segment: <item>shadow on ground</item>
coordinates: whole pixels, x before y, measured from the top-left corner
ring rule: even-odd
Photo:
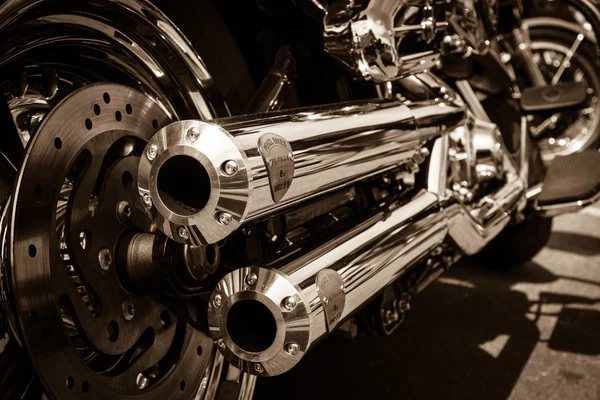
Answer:
[[[534,321],[527,318],[526,313],[535,307],[524,294],[510,289],[515,282],[543,283],[555,281],[557,277],[540,265],[533,263],[508,271],[495,271],[476,266],[471,259],[459,265],[417,297],[403,325],[391,337],[362,337],[351,340],[331,338],[316,346],[293,371],[278,377],[259,380],[255,399],[283,398],[290,399],[376,399],[380,398],[425,399],[475,399],[502,400],[508,398],[539,339],[539,331]],[[593,352],[597,349],[585,348],[578,351]],[[558,341],[572,340],[568,336]],[[559,303],[565,299],[552,299]]]
[[[600,239],[595,237],[576,233],[555,231],[547,244],[547,247],[554,249],[587,256],[592,256],[600,254]]]

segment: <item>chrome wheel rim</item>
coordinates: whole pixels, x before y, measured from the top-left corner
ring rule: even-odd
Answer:
[[[586,58],[575,52],[569,66],[558,82],[582,81],[586,83],[588,92],[584,105],[577,109],[576,114],[572,112],[567,118],[559,116],[554,123],[555,127],[538,141],[542,154],[543,159],[548,160],[558,156],[565,156],[587,148],[594,144],[600,134],[600,105],[598,101],[598,95],[600,91],[600,76],[596,73],[595,65],[591,64]],[[562,44],[545,40],[532,40],[531,46],[535,61],[540,67],[547,80],[551,80],[569,51],[569,47]],[[536,124],[531,127],[533,133],[538,127],[540,121],[535,120]],[[551,111],[544,120],[552,117]]]
[[[47,112],[69,93],[86,84],[100,82],[112,82],[124,84],[140,90],[156,100],[175,119],[198,117],[208,119],[229,114],[227,108],[206,68],[185,37],[155,6],[143,0],[118,0],[107,2],[99,2],[68,0],[18,0],[3,3],[0,7],[0,90],[8,104],[20,134],[22,143],[26,143]]]

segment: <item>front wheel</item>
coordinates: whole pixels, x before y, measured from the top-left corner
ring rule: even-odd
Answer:
[[[579,26],[553,18],[533,18],[524,21],[529,28],[533,57],[547,83],[551,83],[556,78],[556,83],[585,82],[587,89],[587,96],[583,104],[571,109],[553,110],[537,112],[528,116],[530,132],[536,139],[545,161],[558,156],[564,156],[583,150],[597,147],[600,142],[600,105],[598,101],[600,90],[600,71],[597,66],[596,43]],[[526,76],[519,63],[513,63],[521,90],[529,85],[522,77]]]

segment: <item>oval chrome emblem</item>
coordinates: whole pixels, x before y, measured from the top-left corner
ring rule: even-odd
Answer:
[[[272,198],[275,203],[279,202],[287,192],[292,183],[294,175],[294,165],[293,152],[290,143],[285,139],[278,135],[270,133],[266,133],[259,138],[258,143],[258,148],[266,168],[270,186]]]

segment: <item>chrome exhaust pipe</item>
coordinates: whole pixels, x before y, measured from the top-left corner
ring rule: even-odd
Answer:
[[[266,216],[278,210],[396,168],[405,168],[414,172],[426,149],[420,148],[425,141],[461,124],[465,118],[464,105],[458,101],[437,99],[405,105],[399,101],[375,100],[313,108],[299,109],[292,112],[224,119],[209,123],[193,120],[175,122],[158,131],[147,144],[139,165],[138,176],[139,191],[145,203],[154,214],[158,226],[166,235],[179,242],[197,245],[215,243],[235,231],[242,223]]]
[[[333,330],[337,324],[375,296],[382,289],[397,279],[408,268],[442,243],[448,231],[448,219],[440,208],[438,196],[423,190],[407,203],[387,212],[382,212],[321,247],[278,269],[257,267],[242,268],[229,273],[219,282],[211,296],[208,308],[208,320],[210,332],[226,359],[243,371],[262,376],[274,376],[285,372],[295,366],[314,343]]]

